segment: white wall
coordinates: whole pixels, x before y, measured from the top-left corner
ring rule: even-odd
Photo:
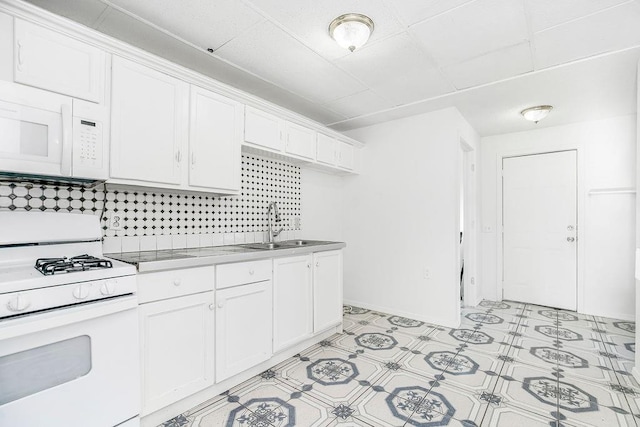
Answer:
[[[348,245],[345,251],[345,302],[448,326],[457,326],[459,322],[459,276],[457,253],[459,243],[460,165],[460,138],[464,139],[473,149],[478,143],[477,135],[454,108],[392,121],[351,131],[349,135],[367,144],[362,150],[362,168],[360,176],[344,177],[344,238]],[[429,278],[425,278],[425,269],[429,270]]]
[[[302,237],[306,239],[344,241],[343,228],[343,177],[328,174],[304,167],[301,167],[301,185]]]
[[[578,149],[578,311],[602,316],[632,319],[635,313],[634,300],[635,194],[588,195],[591,190],[618,188],[635,188],[636,116],[621,117],[481,138],[481,216],[482,222],[481,245],[482,264],[481,269],[482,297],[493,300],[500,299],[499,290],[500,271],[498,247],[500,237],[498,219],[499,199],[498,163],[502,155],[513,155],[573,149]]]

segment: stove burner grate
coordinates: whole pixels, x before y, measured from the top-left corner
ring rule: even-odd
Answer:
[[[112,264],[111,261],[94,257],[86,254],[68,258],[64,257],[60,258],[43,258],[37,259],[34,267],[44,275],[51,275],[56,274],[99,269],[112,268]]]

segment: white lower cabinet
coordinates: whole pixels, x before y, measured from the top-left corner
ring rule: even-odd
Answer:
[[[273,322],[274,326],[273,337],[273,349],[274,353],[291,346],[308,338],[313,334],[313,299],[311,266],[312,255],[305,255],[273,259],[273,284],[274,288],[273,303]]]
[[[216,326],[215,331],[216,353],[216,381],[220,382],[271,358],[272,354],[272,284],[270,280],[216,290]]]
[[[214,384],[214,293],[211,291],[143,304],[139,308],[141,339],[142,377],[142,415],[153,412]]]
[[[314,324],[313,329],[314,333],[320,332],[328,328],[336,325],[342,323],[342,301],[343,277],[342,250],[333,250],[335,251],[318,252],[313,254],[313,302]]]

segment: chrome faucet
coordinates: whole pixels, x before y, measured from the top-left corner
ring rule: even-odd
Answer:
[[[271,218],[271,213],[273,209],[274,215],[274,221],[276,224],[280,222],[280,216],[278,211],[277,202],[274,201],[269,203],[268,208],[268,243],[274,242],[274,237],[278,236],[283,230],[283,226],[277,231],[273,231],[273,224]]]

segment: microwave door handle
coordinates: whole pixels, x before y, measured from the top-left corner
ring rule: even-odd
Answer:
[[[61,176],[71,176],[72,154],[72,125],[71,106],[67,104],[63,104],[61,108],[62,122],[62,141],[61,164]]]

